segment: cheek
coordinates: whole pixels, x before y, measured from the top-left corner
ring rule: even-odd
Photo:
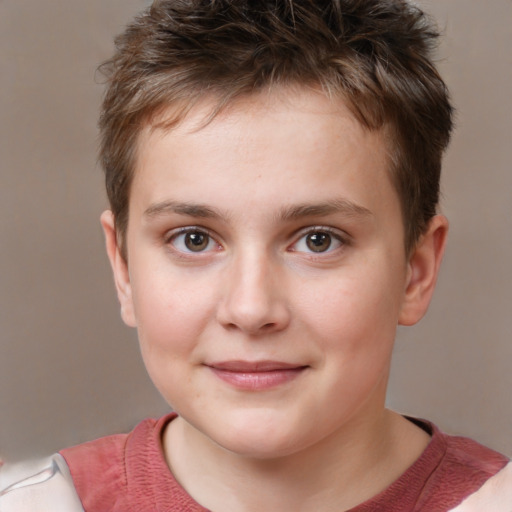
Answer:
[[[214,310],[215,301],[209,287],[203,283],[200,285],[192,279],[188,279],[180,274],[162,271],[142,273],[133,277],[133,301],[140,342],[143,355],[156,358],[169,354],[178,360],[180,356],[190,353],[193,349],[206,325],[211,320]]]
[[[211,317],[211,307],[206,301],[207,297],[203,295],[202,300],[193,297],[193,293],[187,293],[187,289],[173,292],[173,287],[155,285],[154,287],[148,286],[138,290],[135,296],[135,306],[138,325],[137,327],[141,353],[147,371],[155,386],[172,408],[179,408],[181,395],[191,398],[183,389],[193,390],[191,368],[200,360],[199,353],[200,341]]]
[[[356,348],[376,340],[384,340],[390,337],[394,338],[394,333],[396,328],[400,301],[397,296],[400,294],[392,280],[385,276],[375,275],[368,271],[359,275],[342,276],[337,279],[331,277],[328,282],[315,282],[313,289],[309,289],[307,293],[301,293],[302,300],[300,307],[304,321],[315,329],[322,333],[324,338],[332,342],[343,341],[347,344],[355,344]]]

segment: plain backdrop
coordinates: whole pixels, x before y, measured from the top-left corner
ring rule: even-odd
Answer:
[[[102,87],[94,73],[98,64],[112,53],[114,37],[135,13],[148,5],[148,0],[0,0],[0,455],[10,460],[36,456],[103,435],[131,429],[141,418],[163,414],[169,409],[153,388],[140,361],[135,333],[121,322],[98,219],[106,205],[101,172],[96,163],[97,138],[96,123]],[[512,456],[512,371],[512,175],[510,162],[512,155],[512,0],[427,0],[420,3],[436,17],[445,37],[438,53],[439,66],[449,86],[458,111],[457,129],[444,166],[442,209],[452,222],[449,245],[435,298],[426,318],[418,326],[399,330],[389,391],[389,405],[403,412],[431,419],[448,432],[465,434]]]

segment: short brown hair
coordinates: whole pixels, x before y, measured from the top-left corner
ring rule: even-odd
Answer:
[[[370,130],[385,128],[390,147],[391,175],[400,199],[404,221],[406,251],[410,251],[435,214],[439,198],[439,184],[442,154],[448,143],[452,126],[452,110],[445,85],[432,62],[431,53],[439,36],[434,26],[420,9],[402,0],[159,0],[133,21],[116,40],[116,54],[102,66],[108,85],[100,118],[101,141],[100,158],[105,170],[107,192],[122,245],[128,222],[129,193],[135,166],[137,141],[140,130],[168,105],[179,106],[174,122],[178,122],[195,102],[207,95],[218,98],[218,110],[234,99],[276,85],[320,86],[328,95],[342,97],[359,121]]]

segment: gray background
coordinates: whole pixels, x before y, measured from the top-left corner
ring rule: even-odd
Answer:
[[[105,434],[130,429],[141,417],[163,414],[168,408],[152,387],[139,358],[135,333],[122,325],[97,217],[105,206],[101,172],[96,165],[96,119],[102,88],[95,80],[95,67],[112,52],[112,38],[148,0],[0,0],[0,454],[9,461],[39,455]],[[399,330],[389,394],[389,404],[400,411],[429,418],[451,433],[464,433],[512,456],[512,406],[510,402],[512,351],[512,175],[510,171],[512,119],[512,2],[508,0],[433,0],[421,2],[437,19],[446,35],[438,57],[458,110],[458,127],[445,163],[443,210],[452,221],[449,246],[435,299],[426,318],[416,327]]]

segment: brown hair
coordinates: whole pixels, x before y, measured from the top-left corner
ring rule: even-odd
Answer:
[[[390,147],[391,175],[400,198],[404,221],[406,250],[410,251],[427,226],[437,207],[442,154],[448,143],[452,126],[452,110],[445,85],[432,62],[431,56],[438,34],[422,11],[403,0],[160,0],[132,22],[116,40],[116,54],[102,66],[108,83],[100,121],[101,139],[100,157],[106,173],[106,187],[121,244],[127,227],[129,197],[136,157],[137,138],[142,128],[168,105],[177,106],[176,115],[171,121],[178,122],[195,102],[206,95],[218,98],[218,110],[234,99],[276,85],[320,86],[328,95],[343,98],[359,121],[370,130],[385,128]]]

